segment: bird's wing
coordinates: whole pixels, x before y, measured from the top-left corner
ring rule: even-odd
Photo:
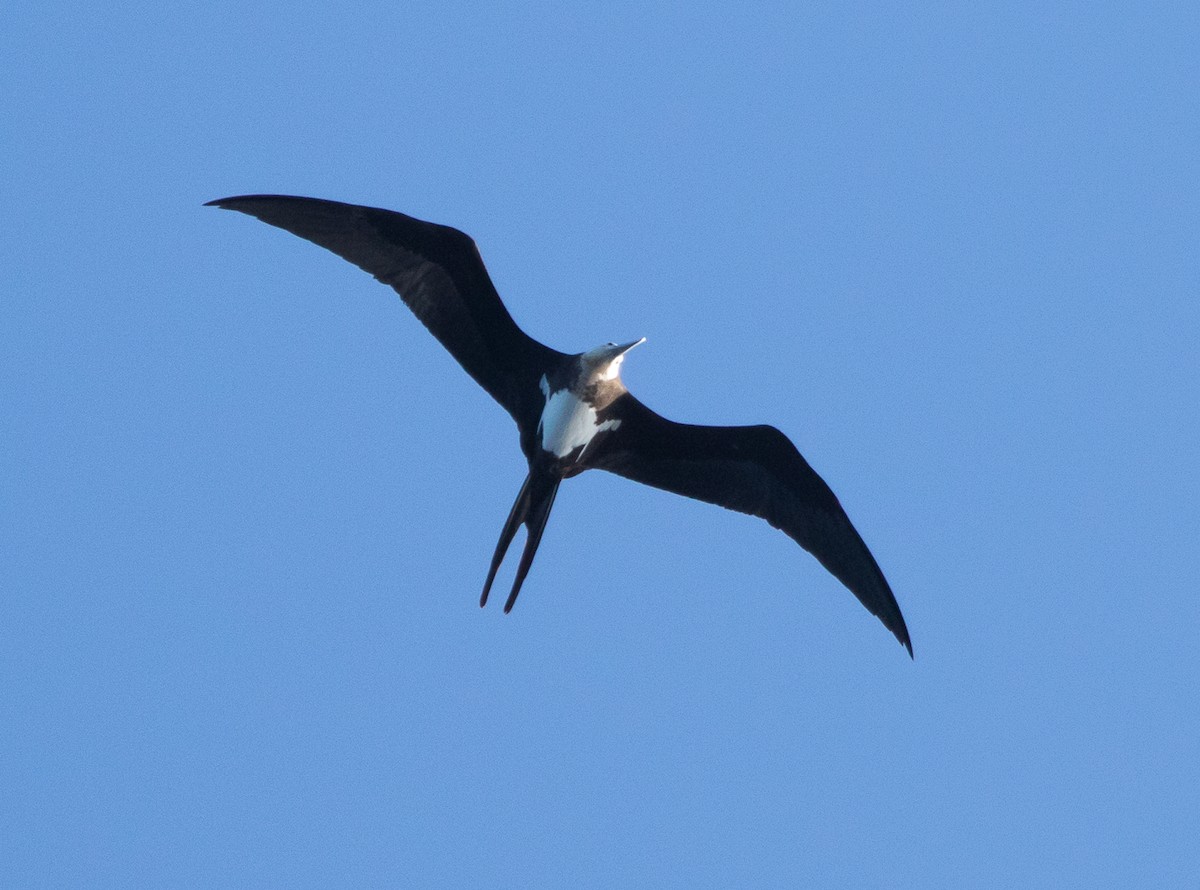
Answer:
[[[255,195],[218,199],[205,205],[243,212],[320,245],[372,274],[376,279],[394,288],[409,308],[476,381],[522,425],[536,425],[541,400],[537,379],[564,356],[523,333],[508,313],[490,279],[473,239],[454,228],[426,222],[392,211],[311,198],[273,195]]]
[[[810,552],[862,602],[912,654],[911,640],[898,604],[880,568],[830,488],[811,467],[785,435],[771,426],[718,427],[675,423],[663,418],[626,392],[606,410],[604,417],[621,421],[587,458],[588,467],[606,470],[641,483],[766,519]]]

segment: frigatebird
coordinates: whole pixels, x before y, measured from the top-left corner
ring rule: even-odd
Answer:
[[[498,569],[520,525],[527,526],[526,542],[504,610],[510,612],[529,570],[562,480],[590,469],[605,470],[654,487],[762,518],[794,539],[838,579],[912,652],[910,637],[897,602],[879,566],[832,491],[783,433],[771,426],[710,426],[675,423],[660,416],[635,398],[622,383],[619,370],[627,352],[645,340],[605,344],[578,354],[562,354],[522,332],[502,303],[473,240],[459,230],[387,210],[306,197],[253,195],[220,199],[205,204],[244,213],[324,247],[394,288],[416,316],[466,370],[516,421],[529,470],[495,548],[479,604],[485,605]]]

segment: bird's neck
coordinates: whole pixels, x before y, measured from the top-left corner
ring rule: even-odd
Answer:
[[[576,397],[590,405],[597,410],[602,410],[628,391],[618,376],[609,377],[593,375],[586,378],[579,378],[571,388]]]
[[[618,356],[615,360],[603,365],[588,367],[581,361],[577,367],[575,378],[569,383],[569,387],[576,396],[598,410],[606,407],[627,391],[620,377],[622,357]]]

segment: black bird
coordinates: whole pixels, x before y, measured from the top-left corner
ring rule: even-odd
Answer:
[[[608,343],[579,354],[563,354],[524,334],[508,313],[491,281],[474,241],[461,231],[386,210],[304,197],[256,195],[218,199],[206,205],[242,212],[318,244],[368,272],[396,290],[409,308],[465,369],[515,419],[529,470],[497,543],[480,601],[485,605],[497,570],[520,524],[527,526],[527,540],[504,611],[511,610],[532,563],[561,481],[589,469],[603,469],[642,483],[766,519],[810,552],[862,602],[912,654],[911,641],[901,612],[885,577],[832,491],[782,432],[768,425],[723,427],[674,423],[656,414],[627,391],[618,374],[626,352],[643,341]]]

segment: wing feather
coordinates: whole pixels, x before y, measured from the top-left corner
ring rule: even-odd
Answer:
[[[523,426],[536,424],[541,405],[537,379],[565,356],[523,333],[505,308],[489,276],[473,239],[457,229],[419,220],[397,212],[313,198],[273,195],[253,195],[220,199],[205,205],[243,212],[322,246],[373,275],[380,281],[394,288],[411,310],[475,380]]]
[[[609,417],[619,417],[621,422],[592,453],[587,462],[589,467],[606,470],[644,484],[762,518],[788,535],[813,555],[859,599],[912,654],[911,640],[900,609],[887,580],[833,492],[782,432],[770,426],[715,427],[676,423],[661,417],[629,394],[622,395],[608,410]]]

